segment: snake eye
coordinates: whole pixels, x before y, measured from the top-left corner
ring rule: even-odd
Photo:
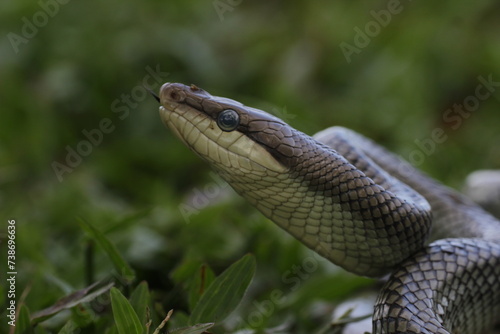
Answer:
[[[234,130],[239,126],[240,120],[239,114],[235,111],[231,109],[227,109],[222,111],[218,114],[217,120],[217,124],[222,131],[224,131],[229,132]]]

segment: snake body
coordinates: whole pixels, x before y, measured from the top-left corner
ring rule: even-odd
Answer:
[[[272,221],[319,254],[349,271],[364,276],[377,277],[392,273],[376,302],[373,320],[374,333],[483,333],[493,327],[500,314],[500,222],[456,192],[443,186],[414,169],[408,164],[368,139],[352,131],[338,127],[327,129],[312,137],[294,129],[280,119],[260,110],[246,106],[234,100],[214,96],[195,86],[167,83],[160,89],[160,115],[162,120],[188,147],[205,160],[241,195]],[[437,240],[427,245],[428,236]]]

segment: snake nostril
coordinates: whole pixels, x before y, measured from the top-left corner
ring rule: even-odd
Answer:
[[[181,99],[181,97],[179,93],[175,91],[171,91],[169,95],[170,98],[175,101],[180,101]]]
[[[165,103],[167,102],[172,103],[182,103],[186,98],[186,92],[187,86],[181,85],[182,84],[170,83],[166,83],[161,87],[160,92],[160,96],[161,100]]]

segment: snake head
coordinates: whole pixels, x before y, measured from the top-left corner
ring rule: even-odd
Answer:
[[[161,88],[159,96],[161,105],[160,110],[160,116],[165,125],[193,151],[211,164],[218,172],[241,175],[265,172],[282,173],[288,169],[280,157],[281,152],[285,152],[288,146],[282,146],[283,142],[291,144],[284,138],[286,134],[291,134],[291,128],[281,120],[261,110],[249,107],[228,98],[213,96],[204,90],[194,85],[188,86],[177,83],[166,83]]]

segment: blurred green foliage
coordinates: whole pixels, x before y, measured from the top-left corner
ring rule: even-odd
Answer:
[[[477,168],[500,168],[500,86],[492,86],[494,90],[469,113],[446,111],[475,97],[482,78],[500,82],[500,4],[492,0],[400,1],[248,1],[244,0],[186,1],[121,1],[19,0],[0,3],[1,40],[0,45],[0,193],[1,221],[0,240],[1,282],[5,282],[7,219],[16,220],[16,300],[33,312],[52,306],[59,299],[98,280],[114,280],[127,298],[139,281],[147,281],[151,293],[153,328],[174,308],[171,325],[185,326],[189,309],[187,282],[174,279],[179,270],[194,274],[206,263],[217,275],[248,251],[256,255],[257,273],[245,299],[231,320],[209,330],[216,332],[232,331],[246,325],[260,329],[285,324],[295,332],[317,329],[317,318],[326,324],[329,307],[368,282],[340,271],[324,261],[314,260],[314,271],[305,269],[313,255],[216,181],[207,166],[163,127],[157,113],[158,104],[141,88],[144,81],[156,92],[163,82],[193,83],[213,94],[229,97],[284,117],[292,126],[310,134],[332,125],[343,125],[365,134],[406,158],[424,156],[417,164],[429,174],[457,188],[467,173]],[[83,322],[81,312],[63,313],[36,326],[36,333],[57,333],[69,319],[85,333],[108,328],[111,312],[110,305],[95,312],[96,318]],[[79,219],[89,222],[109,238],[137,274],[135,283],[123,282],[105,252],[80,228]],[[447,139],[441,143],[430,143],[434,129],[443,128]],[[277,297],[270,312],[251,317],[262,304]],[[6,286],[1,288],[1,326],[5,326]],[[71,150],[84,152],[85,157],[67,157]],[[427,153],[414,141],[428,142]],[[190,198],[201,205],[189,209]],[[84,144],[91,137],[95,144]]]

